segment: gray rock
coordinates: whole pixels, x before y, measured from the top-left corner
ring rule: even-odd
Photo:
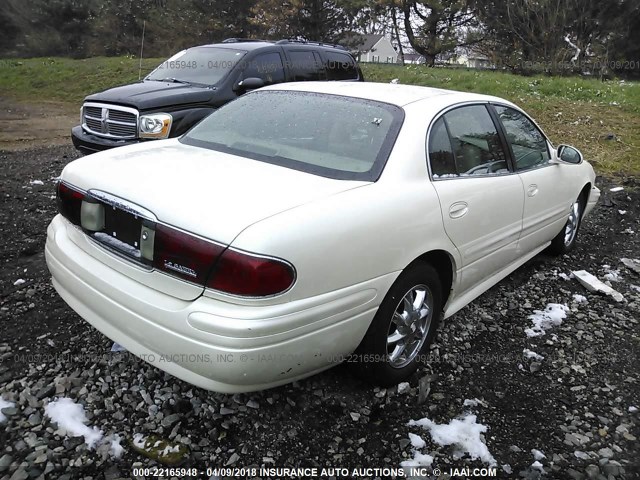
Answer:
[[[31,414],[28,419],[28,423],[33,426],[40,424],[42,422],[42,418],[40,413],[38,412],[34,412],[36,413]]]
[[[609,458],[614,456],[614,453],[610,448],[606,447],[599,450],[598,451],[598,455],[601,457]]]
[[[11,464],[13,458],[12,456],[8,454],[4,454],[0,459],[0,472],[3,472],[7,470]]]
[[[8,408],[1,409],[0,412],[6,416],[8,417],[17,415],[19,411],[18,408],[14,407],[6,407]]]
[[[22,467],[19,467],[13,474],[10,478],[9,480],[25,480],[30,477],[26,470]]]
[[[167,416],[162,419],[161,425],[166,428],[167,427],[169,427],[173,425],[179,421],[181,417],[179,414],[172,414],[168,416]]]
[[[600,470],[598,466],[596,465],[591,464],[586,467],[585,472],[588,478],[591,479],[596,479],[598,478],[600,474]]]

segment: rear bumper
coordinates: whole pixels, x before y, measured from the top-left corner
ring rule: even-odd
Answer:
[[[141,140],[137,139],[131,140],[113,140],[101,137],[85,132],[80,125],[72,128],[71,137],[75,148],[85,153],[92,153],[117,147],[139,143]]]
[[[386,276],[316,297],[277,305],[254,306],[236,305],[203,296],[193,301],[184,301],[150,288],[109,267],[81,249],[68,237],[67,229],[75,228],[60,216],[56,216],[48,228],[45,255],[54,286],[62,298],[82,317],[104,334],[144,360],[185,381],[206,389],[227,393],[254,391],[281,385],[313,374],[333,366],[358,346],[395,275]]]

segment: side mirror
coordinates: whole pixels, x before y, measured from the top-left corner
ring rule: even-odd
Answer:
[[[264,80],[256,77],[250,77],[242,80],[237,83],[234,89],[236,91],[244,91],[251,90],[263,87],[265,85]]]
[[[557,160],[563,163],[574,164],[580,164],[583,160],[583,155],[579,150],[574,147],[567,145],[560,145],[557,149]]]

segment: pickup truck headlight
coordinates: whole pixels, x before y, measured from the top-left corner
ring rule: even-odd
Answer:
[[[144,115],[139,118],[139,134],[140,138],[144,138],[163,139],[168,137],[169,135],[172,123],[172,117],[170,114],[162,113],[156,114]]]

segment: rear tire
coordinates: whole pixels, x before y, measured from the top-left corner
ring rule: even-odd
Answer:
[[[560,255],[568,253],[575,248],[577,238],[584,210],[584,201],[581,195],[571,206],[569,212],[567,221],[564,227],[552,241],[548,251],[554,255]]]
[[[391,386],[408,379],[416,370],[435,335],[442,312],[442,289],[438,274],[431,265],[420,262],[408,267],[396,280],[382,302],[364,338],[352,357],[355,361],[350,364],[356,374],[363,379],[372,383],[383,386]]]

